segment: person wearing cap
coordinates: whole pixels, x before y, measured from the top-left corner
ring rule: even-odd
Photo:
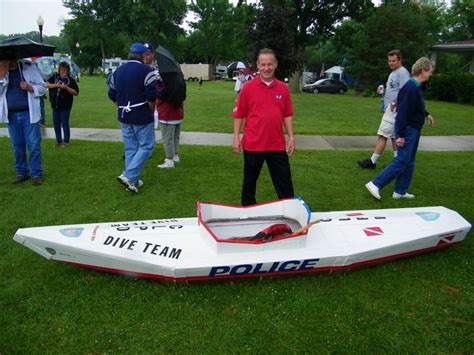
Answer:
[[[155,61],[154,54],[154,48],[152,44],[148,42],[143,44],[146,49],[146,51],[144,54],[144,60],[143,60],[145,64],[150,65],[153,69],[157,69],[154,62]]]
[[[118,106],[117,116],[121,126],[125,149],[125,168],[117,178],[118,182],[125,186],[128,191],[137,193],[143,182],[139,178],[145,164],[152,153],[155,145],[154,118],[155,101],[158,96],[157,86],[158,72],[144,63],[144,58],[149,48],[140,43],[133,43],[129,49],[128,62],[119,67],[112,76],[109,86],[108,96]]]

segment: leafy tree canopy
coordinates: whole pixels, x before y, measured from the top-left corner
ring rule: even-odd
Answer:
[[[292,92],[298,91],[300,71],[304,66],[305,47],[333,34],[337,24],[346,17],[363,18],[365,12],[373,8],[371,1],[365,0],[262,0],[259,5],[259,12],[255,20],[255,24],[249,31],[249,36],[254,45],[252,50],[255,57],[260,48],[269,47],[275,50],[278,56],[279,64],[277,75],[285,78],[291,74],[293,79],[289,81]]]

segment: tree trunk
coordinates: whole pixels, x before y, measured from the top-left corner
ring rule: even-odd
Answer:
[[[304,45],[300,43],[295,39],[296,45],[296,56],[298,63],[297,68],[300,68],[296,70],[290,75],[289,82],[289,88],[291,93],[299,93],[300,91],[300,81],[302,74],[302,69],[304,61],[304,55],[305,47]]]
[[[289,80],[289,88],[291,93],[299,93],[300,91],[300,86],[301,70],[296,70],[298,71],[293,72],[290,77]]]

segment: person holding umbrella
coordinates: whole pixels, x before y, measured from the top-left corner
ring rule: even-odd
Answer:
[[[159,125],[162,137],[162,141],[165,152],[165,158],[163,163],[156,166],[161,169],[167,169],[174,168],[176,163],[180,163],[179,150],[179,146],[181,127],[182,122],[184,118],[184,108],[183,103],[186,98],[186,86],[182,72],[179,64],[174,57],[166,48],[159,46],[156,51],[157,57],[157,62],[162,80],[162,84],[159,90],[159,97],[156,101]]]
[[[41,116],[40,98],[46,93],[46,84],[36,66],[26,61],[18,61],[22,58],[29,58],[37,56],[52,56],[56,47],[32,41],[25,37],[14,37],[0,42],[0,60],[4,72],[8,62],[8,71],[4,74],[0,74],[0,79],[3,75],[3,84],[0,84],[0,123],[7,123],[15,159],[16,177],[13,184],[22,183],[32,177],[32,182],[35,186],[43,184],[43,171],[41,163],[41,132],[39,123]],[[28,147],[29,156],[25,153]]]
[[[158,109],[158,117],[159,125],[162,137],[162,141],[165,152],[165,159],[163,163],[156,166],[161,169],[167,169],[174,168],[176,163],[180,163],[179,150],[179,146],[181,127],[182,122],[184,118],[184,107],[183,103],[176,106],[173,103],[170,99],[165,84],[160,92],[160,96],[156,101],[156,105]]]
[[[3,81],[0,99],[0,123],[7,123],[15,159],[16,177],[12,184],[16,184],[24,182],[32,177],[32,182],[35,186],[43,184],[43,171],[41,161],[41,132],[39,122],[41,118],[41,109],[40,102],[41,98],[46,92],[46,85],[36,67],[27,62],[19,61],[12,54],[8,60],[2,60],[1,66],[4,72],[8,62],[8,68],[7,72],[3,74]],[[27,148],[29,152],[29,156],[27,156]]]

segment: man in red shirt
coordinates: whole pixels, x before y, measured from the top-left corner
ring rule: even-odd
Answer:
[[[279,199],[293,197],[294,193],[288,156],[293,154],[295,145],[292,118],[293,108],[290,93],[286,84],[273,77],[278,64],[274,52],[270,49],[261,49],[258,56],[257,65],[260,75],[247,83],[240,93],[233,111],[234,127],[233,150],[237,155],[242,148],[244,152],[244,178],[242,190],[242,206],[256,204],[256,184],[264,162],[266,162],[276,191]],[[240,141],[240,132],[245,119],[244,134]],[[283,125],[287,131],[288,139],[286,143],[283,131]]]

